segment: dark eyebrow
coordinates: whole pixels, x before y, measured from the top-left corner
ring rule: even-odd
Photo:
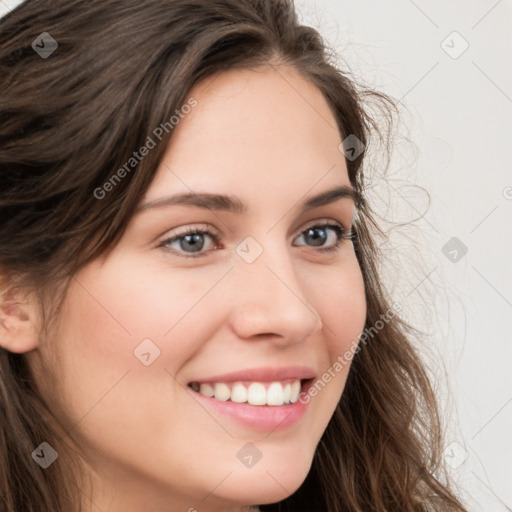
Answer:
[[[147,210],[171,205],[180,205],[191,206],[220,211],[225,211],[240,214],[246,213],[248,209],[246,204],[242,202],[236,196],[206,193],[185,193],[161,198],[145,203],[138,208],[136,213],[140,213]],[[360,196],[358,192],[350,186],[343,185],[323,192],[308,199],[302,206],[300,213],[328,204],[340,199],[351,199],[357,207],[359,204]]]

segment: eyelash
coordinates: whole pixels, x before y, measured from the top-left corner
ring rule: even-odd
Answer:
[[[334,246],[319,249],[314,252],[327,253],[339,250],[342,239],[343,240],[355,241],[355,233],[353,229],[347,229],[339,223],[335,223],[330,221],[324,223],[320,222],[307,227],[301,232],[299,236],[304,235],[309,229],[328,228],[332,230],[336,233],[336,241]],[[174,250],[166,246],[188,235],[204,234],[208,235],[212,238],[215,245],[219,244],[220,238],[220,234],[211,230],[207,229],[189,228],[188,230],[173,237],[163,240],[159,246],[175,254],[178,253]],[[183,252],[179,253],[179,257],[190,258],[198,258],[207,255],[208,251],[203,251],[196,254],[184,253]]]

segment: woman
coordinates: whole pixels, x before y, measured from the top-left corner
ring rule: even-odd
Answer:
[[[441,435],[435,397],[421,362],[411,345],[412,330],[399,317],[400,304],[392,304],[379,282],[375,224],[364,193],[363,160],[377,125],[363,108],[363,99],[376,101],[390,114],[393,105],[383,94],[360,90],[331,62],[318,32],[299,24],[291,0],[54,1],[28,0],[0,21],[1,110],[0,197],[1,493],[3,511],[124,511],[392,511],[465,510],[445,479],[440,457]]]

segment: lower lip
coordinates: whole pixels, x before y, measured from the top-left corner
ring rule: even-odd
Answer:
[[[265,431],[275,431],[285,429],[297,423],[304,415],[309,403],[303,403],[298,400],[296,403],[279,406],[256,406],[245,403],[237,403],[230,401],[220,401],[212,397],[207,397],[197,392],[190,388],[187,389],[202,403],[210,409],[217,411],[230,418],[244,425],[256,430]],[[310,383],[308,380],[301,388],[301,392],[307,391]]]

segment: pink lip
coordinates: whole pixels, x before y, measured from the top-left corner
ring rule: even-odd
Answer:
[[[280,406],[256,406],[245,403],[237,403],[229,401],[222,402],[212,397],[206,397],[188,387],[188,391],[200,402],[204,404],[206,408],[214,413],[218,412],[237,422],[254,430],[268,432],[279,431],[285,429],[298,422],[304,415],[310,402],[302,403],[299,399],[296,403]],[[306,392],[313,383],[312,379],[302,384],[301,392]],[[206,382],[219,382],[216,377]],[[273,373],[274,380],[279,380]],[[248,376],[245,372],[242,377]],[[224,378],[227,376],[220,376]]]
[[[302,380],[314,378],[316,374],[312,368],[304,366],[290,366],[286,367],[266,367],[242,370],[221,375],[210,376],[191,381],[199,384],[204,383],[216,383],[221,382],[225,383],[238,381],[269,382],[290,379],[298,379]]]

